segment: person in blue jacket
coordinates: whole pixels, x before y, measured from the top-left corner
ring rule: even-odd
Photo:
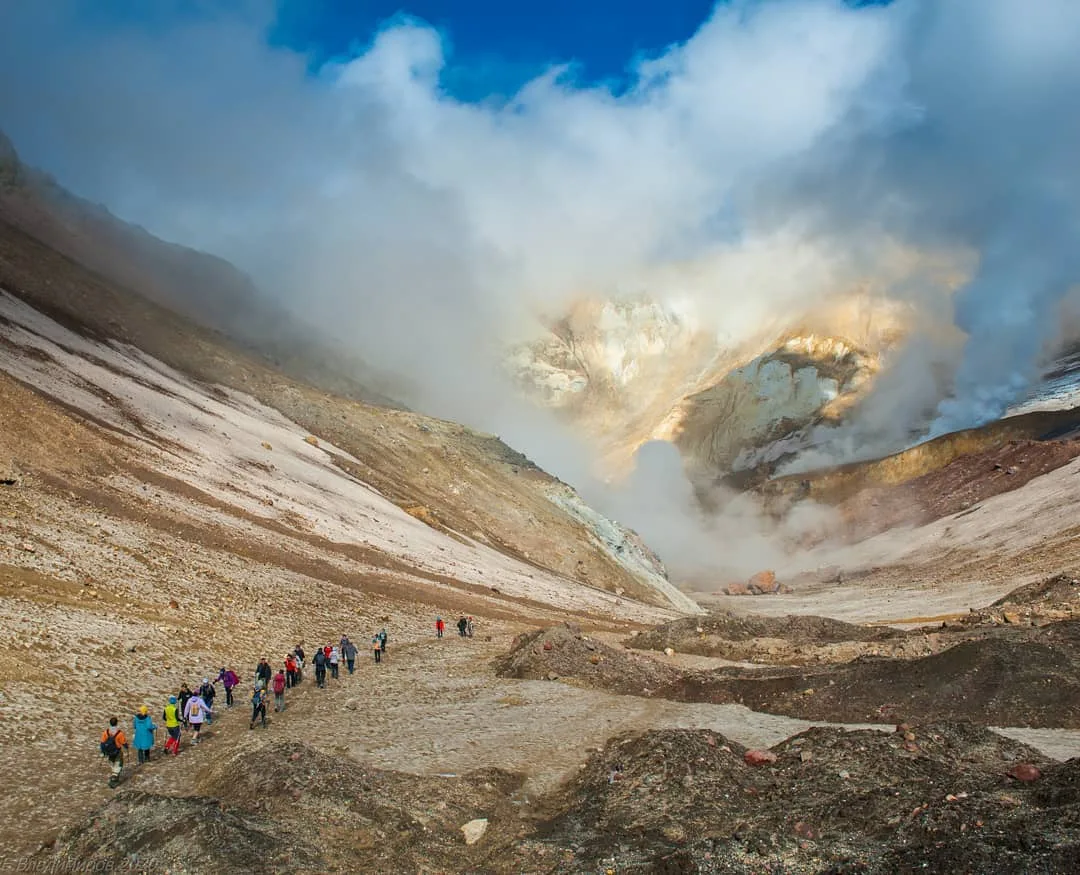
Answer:
[[[149,715],[148,705],[141,705],[133,719],[134,731],[133,745],[137,751],[138,763],[149,762],[151,751],[154,745],[154,733],[158,727]]]

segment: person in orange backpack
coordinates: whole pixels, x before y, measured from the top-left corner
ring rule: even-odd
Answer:
[[[110,718],[108,727],[103,733],[100,744],[101,753],[108,759],[111,765],[111,774],[108,785],[113,788],[117,787],[120,783],[123,766],[123,751],[128,748],[128,742],[119,724],[118,718],[114,716]]]

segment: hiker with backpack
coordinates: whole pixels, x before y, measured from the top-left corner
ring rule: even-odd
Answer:
[[[266,694],[265,689],[261,686],[257,685],[254,690],[251,698],[252,708],[252,715],[249,730],[254,730],[256,719],[260,719],[262,727],[266,728],[267,724],[266,709]]]
[[[213,715],[213,703],[216,693],[216,689],[214,685],[208,677],[204,677],[202,684],[199,689],[198,694],[207,705],[207,723],[212,725]]]
[[[343,638],[342,654],[345,659],[348,673],[353,675],[355,668],[355,662],[358,652],[356,647],[347,636]]]
[[[255,673],[256,679],[261,682],[263,689],[267,688],[272,677],[273,672],[268,660],[264,657],[258,663]]]
[[[187,703],[193,695],[187,683],[182,683],[177,696],[179,711],[183,723],[186,728],[190,726],[186,714]]]
[[[372,646],[375,664],[381,663],[382,650],[381,641],[378,635],[372,637]]]
[[[339,674],[340,653],[337,646],[332,646],[329,658],[331,677],[338,680]]]
[[[187,723],[191,726],[193,734],[192,744],[199,743],[202,726],[206,721],[210,711],[208,706],[201,696],[196,694],[189,698],[184,709],[184,716]]]
[[[445,627],[445,621],[441,617],[437,617],[436,624],[435,623],[437,638],[443,638]]]
[[[239,685],[239,677],[233,670],[222,667],[216,680],[222,683],[226,694],[226,707],[232,707],[234,703],[233,696],[233,689]]]
[[[176,696],[170,696],[162,715],[168,737],[165,743],[165,752],[177,755],[179,751],[181,734],[181,722],[182,716]]]
[[[326,659],[322,649],[316,649],[313,659],[315,670],[315,675],[318,688],[325,688],[326,674]]]
[[[286,687],[291,688],[297,685],[297,661],[293,652],[286,655],[284,663],[286,680]]]
[[[147,705],[143,705],[138,708],[138,712],[133,718],[133,745],[136,749],[138,764],[149,762],[151,751],[154,745],[154,733],[158,727],[153,722],[149,714],[149,709]]]
[[[378,633],[378,637],[380,642],[381,653],[385,654],[387,649],[387,645],[388,637],[385,627]]]
[[[466,636],[470,638],[474,637],[474,620],[472,616],[468,616],[466,622]]]
[[[457,625],[459,632],[459,637],[466,637],[467,624],[468,622],[465,616],[461,616],[458,620]]]
[[[275,702],[274,707],[275,712],[285,711],[285,699],[284,695],[287,683],[285,674],[283,670],[279,669],[272,682],[272,688]]]
[[[109,785],[112,789],[119,785],[123,766],[123,750],[129,747],[127,740],[119,726],[118,718],[114,716],[110,718],[108,727],[103,733],[100,744],[101,753],[109,760],[111,767],[111,773],[109,781]]]
[[[305,662],[305,654],[302,645],[298,644],[294,649],[293,653],[296,659],[296,674],[294,684],[294,686],[302,682],[303,671]]]

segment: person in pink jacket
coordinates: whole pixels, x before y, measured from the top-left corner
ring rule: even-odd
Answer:
[[[200,695],[196,694],[191,697],[187,702],[184,709],[184,716],[191,726],[193,733],[192,744],[199,743],[201,728],[211,711],[209,707]]]

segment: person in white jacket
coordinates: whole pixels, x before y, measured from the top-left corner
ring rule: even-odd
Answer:
[[[210,708],[199,694],[195,694],[187,702],[184,709],[184,716],[192,728],[193,733],[192,744],[199,743],[202,726],[212,712]]]

